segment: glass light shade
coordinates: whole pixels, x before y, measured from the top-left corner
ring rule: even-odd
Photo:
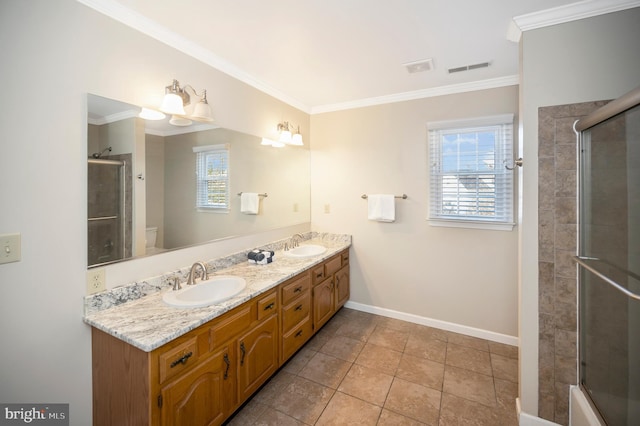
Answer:
[[[292,144],[290,145],[302,146],[303,144],[302,135],[299,133],[297,133],[293,135],[290,143]]]
[[[160,110],[168,114],[179,115],[186,115],[184,108],[183,101],[181,97],[176,94],[172,93],[167,93],[164,97]]]
[[[206,101],[202,100],[196,104],[193,113],[190,117],[194,119],[199,121],[210,122],[214,121],[213,118],[210,105]]]
[[[267,138],[262,138],[262,140],[261,145],[270,146],[274,143],[273,141]]]
[[[165,114],[159,111],[152,109],[144,108],[144,106],[139,114],[139,117],[144,119],[147,120],[161,120],[165,118],[166,116]]]
[[[285,146],[285,144],[281,142],[276,141],[272,141],[272,147],[277,148],[281,148]]]
[[[278,141],[282,143],[288,144],[291,143],[292,137],[291,132],[287,130],[283,130],[280,134],[279,139]]]
[[[169,122],[171,125],[183,127],[184,126],[188,126],[192,124],[192,121],[184,117],[173,115],[170,120]]]

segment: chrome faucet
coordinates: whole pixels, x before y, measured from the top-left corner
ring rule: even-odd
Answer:
[[[202,273],[201,280],[202,281],[208,280],[208,273],[205,265],[203,261],[198,261],[193,264],[190,270],[186,284],[191,285],[195,284],[195,270],[196,270],[198,266],[202,269]]]
[[[292,236],[291,241],[292,248],[298,247],[299,245],[299,240],[304,240],[304,238],[302,234],[298,233]]]

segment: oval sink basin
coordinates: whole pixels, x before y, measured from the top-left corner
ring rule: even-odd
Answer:
[[[286,256],[297,258],[304,258],[316,256],[322,254],[327,250],[325,246],[317,245],[309,244],[311,245],[302,245],[284,252]]]
[[[188,286],[184,285],[181,290],[166,292],[163,296],[163,301],[169,305],[179,307],[203,307],[222,302],[235,296],[247,287],[245,279],[239,277],[222,275],[213,277],[206,281],[196,282],[196,284]]]

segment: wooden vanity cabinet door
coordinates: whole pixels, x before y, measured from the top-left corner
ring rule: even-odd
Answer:
[[[335,311],[334,308],[334,304],[333,275],[320,283],[313,288],[313,308],[314,330],[317,331],[330,319]]]
[[[165,426],[212,426],[221,425],[235,405],[235,367],[228,347],[224,347],[209,358],[191,370],[183,374],[177,379],[161,387],[160,392],[160,425]]]
[[[349,269],[349,265],[347,264],[337,271],[334,278],[335,284],[335,311],[339,310],[348,300],[350,295]]]
[[[238,401],[243,402],[267,380],[279,367],[278,350],[279,343],[278,322],[278,315],[272,315],[271,317],[259,323],[251,330],[237,340],[238,384]]]

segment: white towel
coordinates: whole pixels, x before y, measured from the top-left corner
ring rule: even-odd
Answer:
[[[394,195],[384,194],[370,194],[368,197],[368,219],[381,222],[395,222],[395,199]]]
[[[258,214],[259,206],[259,195],[256,193],[241,192],[241,213],[246,214],[251,214],[255,215]]]

